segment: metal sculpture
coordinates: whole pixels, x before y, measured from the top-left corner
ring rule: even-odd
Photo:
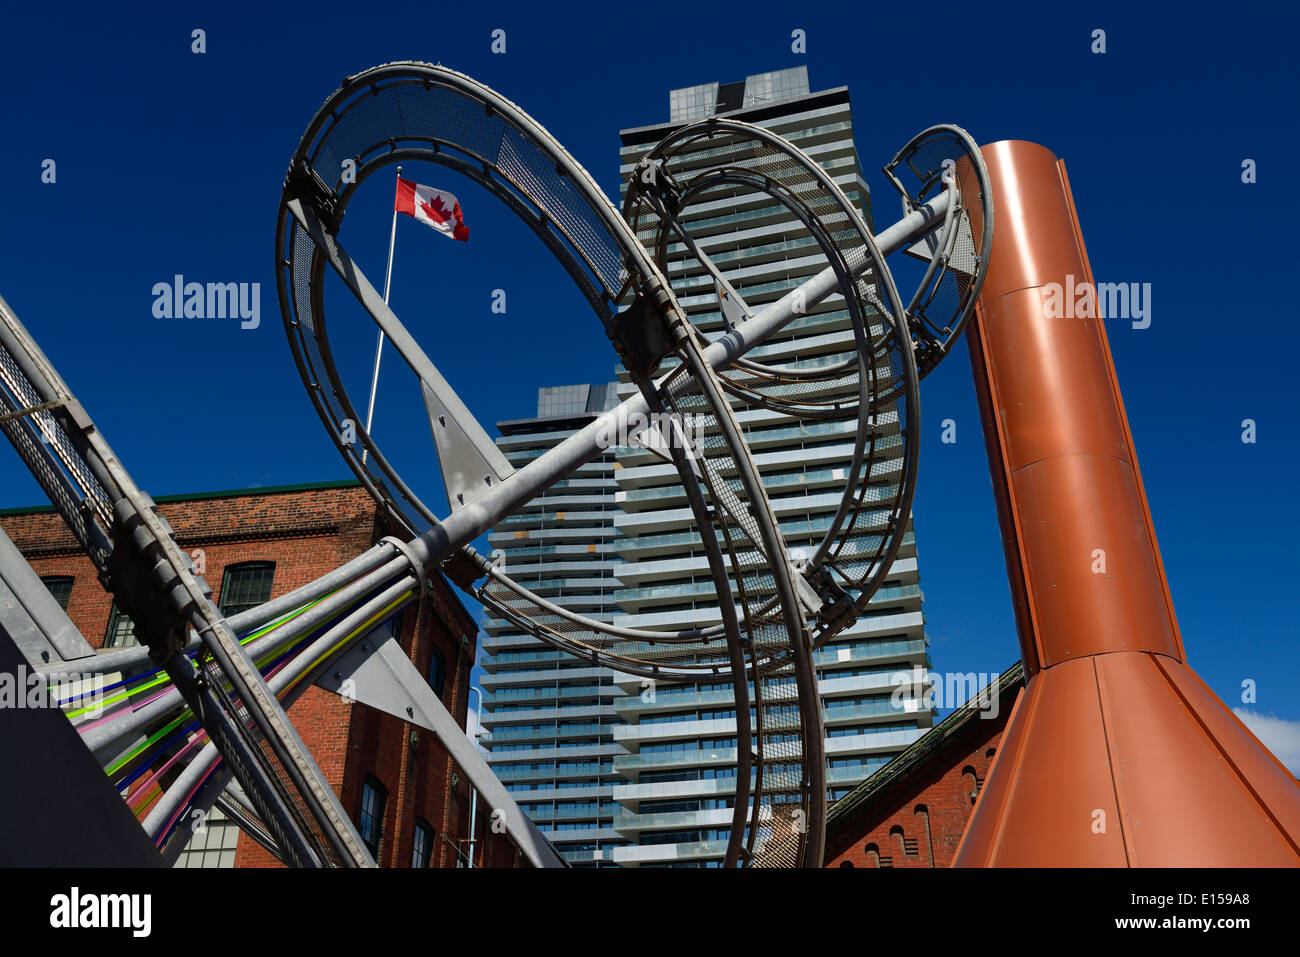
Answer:
[[[628,629],[587,618],[544,600],[463,546],[448,572],[498,616],[556,646],[620,670],[657,678],[731,676],[735,687],[739,762],[735,818],[725,862],[755,861],[755,845],[772,848],[771,861],[812,864],[820,860],[825,804],[823,736],[811,651],[853,621],[865,606],[897,553],[914,486],[916,463],[916,373],[903,308],[879,249],[853,206],[819,167],[786,141],[753,125],[714,119],[678,132],[653,149],[635,172],[621,220],[580,166],[531,117],[480,84],[450,70],[418,64],[391,64],[351,78],[326,102],[305,133],[290,168],[277,233],[281,301],[300,372],[326,427],[363,483],[412,531],[446,528],[394,468],[360,421],[330,351],[322,278],[328,263],[400,353],[420,382],[454,519],[506,498],[512,484],[535,494],[584,461],[554,449],[516,474],[346,252],[338,236],[346,207],[360,183],[386,165],[422,160],[453,168],[480,183],[529,225],[577,283],[641,392],[641,406],[623,406],[610,416],[625,423],[634,410],[696,422],[699,441],[663,436],[701,535],[723,618],[717,627],[670,632]],[[714,278],[730,336],[762,325],[691,238],[677,214],[711,189],[754,188],[780,201],[809,229],[828,261],[816,299],[838,291],[850,302],[857,354],[825,370],[771,368],[741,359],[718,375],[706,356],[712,345],[686,319],[659,267],[670,234],[687,242]],[[840,510],[813,557],[795,570],[727,394],[806,418],[856,418],[854,458]],[[933,262],[946,263],[964,218],[958,191],[939,190],[907,212],[945,230]],[[701,138],[709,140],[718,161],[679,183],[673,159],[679,150]],[[897,478],[883,487],[874,466],[881,448],[903,447]],[[787,321],[812,302],[801,289],[777,313]],[[978,171],[972,144],[957,155]],[[794,842],[764,840],[774,835],[798,834]],[[749,727],[751,681],[756,727]]]
[[[782,138],[746,123],[716,119],[676,132],[646,157],[620,216],[577,162],[543,128],[512,103],[460,73],[427,64],[394,62],[347,79],[310,122],[286,175],[276,233],[276,282],[291,349],[310,399],[345,460],[409,540],[389,539],[308,586],[224,621],[165,527],[7,307],[0,339],[7,394],[0,390],[0,423],[139,627],[146,648],[95,655],[94,670],[147,669],[122,682],[123,709],[79,729],[120,786],[143,779],[162,787],[168,768],[185,765],[152,806],[144,825],[157,844],[178,851],[177,822],[186,811],[219,801],[292,864],[372,864],[282,710],[335,662],[383,654],[372,631],[419,593],[428,570],[440,568],[494,613],[561,649],[629,673],[664,679],[730,677],[735,689],[739,765],[728,864],[819,866],[826,805],[822,717],[811,653],[861,614],[898,551],[916,476],[918,350],[930,370],[961,331],[982,283],[992,222],[984,164],[969,137],[953,126],[924,133],[896,157],[920,182],[910,191],[890,173],[904,199],[904,218],[876,236],[819,166]],[[341,242],[343,218],[359,184],[387,165],[420,160],[448,167],[476,181],[529,226],[580,288],[640,392],[519,470],[511,468],[412,334],[385,303]],[[706,553],[723,620],[716,627],[677,631],[628,629],[575,614],[529,591],[469,547],[477,535],[601,451],[603,437],[644,412],[694,417],[697,429],[659,436],[659,447],[677,469]],[[334,272],[414,373],[431,427],[451,511],[441,519],[385,457],[348,395],[331,349],[325,299],[326,268]],[[792,561],[733,406],[776,408],[799,419],[852,421],[856,438],[851,473],[832,525],[810,558]],[[828,266],[775,304],[753,311],[692,239],[686,208],[701,195],[722,188],[758,190],[785,206],[808,228]],[[854,353],[827,367],[774,366],[744,356],[806,309],[836,293],[846,298],[854,332]],[[711,341],[688,321],[661,269],[665,242],[685,241],[713,280],[726,327]],[[902,248],[928,260],[927,275],[905,309],[884,258]],[[716,142],[718,162],[688,173],[674,163],[680,148],[701,138]],[[510,833],[534,847],[536,831],[515,810]]]

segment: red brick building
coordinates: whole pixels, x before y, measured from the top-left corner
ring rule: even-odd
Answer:
[[[470,784],[432,732],[313,685],[292,705],[288,714],[354,822],[377,820],[378,864],[389,867],[464,865],[470,844]],[[394,530],[387,528],[375,503],[357,481],[350,481],[160,497],[156,505],[214,590],[214,601],[228,614],[292,591],[351,559]],[[96,649],[134,643],[130,620],[117,612],[110,595],[99,584],[95,570],[52,507],[0,510],[0,524]],[[470,674],[475,660],[477,625],[441,575],[432,574],[423,598],[402,611],[399,643],[462,727],[466,724]],[[183,854],[185,866],[279,866],[279,861],[250,837],[230,825],[210,828]],[[481,800],[477,812],[474,866],[528,866],[512,840],[488,827],[490,811]]]
[[[1022,665],[1017,663],[983,691],[954,711],[902,753],[833,805],[827,817],[826,867],[949,867],[990,769],[1015,700],[1025,681]],[[997,711],[979,704],[990,703],[996,695]]]

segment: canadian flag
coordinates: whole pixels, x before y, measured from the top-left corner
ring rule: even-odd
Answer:
[[[461,207],[454,195],[446,191],[408,181],[398,177],[394,209],[426,224],[444,235],[463,242],[468,240],[469,232],[463,221]]]

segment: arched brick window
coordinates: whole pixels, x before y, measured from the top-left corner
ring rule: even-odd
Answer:
[[[924,804],[917,804],[913,812],[917,827],[917,833],[925,835],[925,857],[931,867],[935,866],[934,855],[933,837],[928,806]]]
[[[981,779],[972,765],[968,765],[963,768],[961,773],[968,786],[968,799],[971,806],[975,805],[982,783]]]
[[[898,856],[902,858],[916,857],[919,853],[918,841],[914,838],[907,838],[904,829],[897,824],[890,828],[890,835]]]

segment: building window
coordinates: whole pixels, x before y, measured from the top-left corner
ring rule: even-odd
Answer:
[[[438,648],[432,648],[429,672],[429,682],[436,695],[441,700],[444,694],[446,677],[446,660]]]
[[[234,868],[240,830],[237,824],[225,816],[219,809],[214,807],[207,815],[202,829],[194,832],[188,843],[177,859],[174,868]]]
[[[227,566],[224,572],[221,594],[220,611],[224,616],[229,617],[265,603],[270,599],[275,568],[275,563],[258,561]]]
[[[422,820],[417,820],[415,825],[414,834],[412,868],[430,868],[434,839],[434,831],[428,823]]]
[[[40,578],[62,609],[67,610],[74,579],[73,576],[48,576]]]
[[[120,611],[115,602],[111,609],[109,622],[103,646],[107,648],[124,647],[138,644],[135,634],[134,624],[131,618]]]
[[[386,791],[378,781],[368,775],[363,782],[362,798],[359,819],[360,835],[378,864],[380,852],[383,818],[386,801]]]

